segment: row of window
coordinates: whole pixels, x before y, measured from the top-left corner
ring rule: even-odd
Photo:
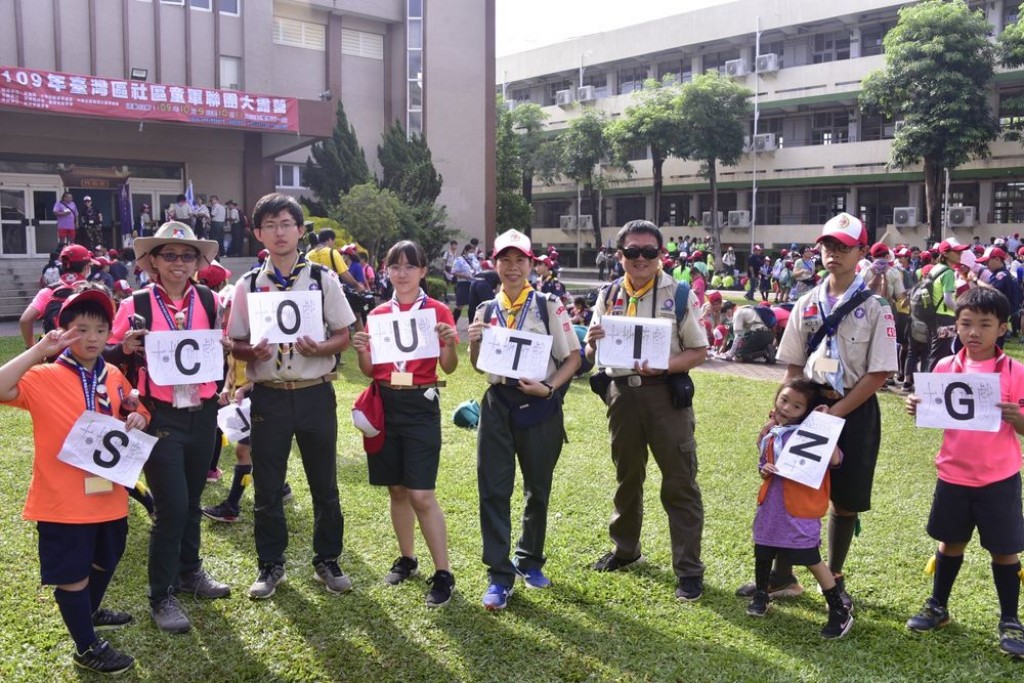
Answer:
[[[238,16],[241,11],[241,0],[187,0],[189,8],[206,11],[212,11],[215,5],[218,10],[222,14]],[[159,0],[163,4],[181,6],[186,5],[186,0]],[[140,0],[144,2],[150,2],[153,0]]]
[[[307,188],[305,180],[305,164],[283,163],[276,164],[275,178],[277,187],[286,188],[298,188],[303,189]]]

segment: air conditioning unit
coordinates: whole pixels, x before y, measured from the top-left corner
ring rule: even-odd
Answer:
[[[728,213],[728,226],[732,229],[741,229],[750,227],[750,212],[745,210],[735,210]]]
[[[950,207],[948,210],[948,225],[951,227],[970,227],[976,225],[976,207],[965,206],[959,207]]]
[[[587,102],[596,100],[596,90],[594,86],[583,86],[576,89],[576,99],[580,102]]]
[[[768,53],[758,56],[756,59],[755,69],[757,73],[772,73],[778,71],[779,67],[778,60],[778,55],[775,53]]]
[[[570,88],[565,90],[556,91],[556,104],[563,107],[572,105],[573,101],[573,92]]]
[[[576,232],[577,221],[575,215],[563,215],[559,217],[560,229],[566,232]]]
[[[765,133],[754,136],[753,141],[753,150],[756,152],[762,152],[773,151],[777,149],[777,139],[775,133]]]
[[[893,222],[897,228],[904,227],[914,227],[918,225],[917,211],[917,207],[895,207]]]
[[[712,212],[708,211],[702,212],[702,225],[707,228],[714,228],[716,224],[712,222]],[[721,226],[724,221],[723,212],[719,211],[717,214],[717,225]]]
[[[907,123],[903,120],[896,120],[893,126],[893,130],[894,134],[899,132]]]
[[[737,59],[735,60],[727,60],[724,65],[726,75],[732,77],[739,77],[747,75],[747,69],[743,59]]]
[[[588,214],[586,215],[581,215],[579,218],[579,225],[581,230],[593,230],[593,216]]]

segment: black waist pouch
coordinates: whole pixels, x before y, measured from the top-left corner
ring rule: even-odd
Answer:
[[[667,380],[669,386],[673,408],[678,409],[691,407],[695,391],[695,387],[687,371],[668,375]]]
[[[602,371],[593,373],[589,377],[589,382],[592,392],[598,395],[603,401],[607,403],[607,394],[608,388],[614,379]]]

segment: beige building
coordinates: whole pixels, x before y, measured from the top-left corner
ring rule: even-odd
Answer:
[[[748,151],[736,167],[720,168],[719,206],[724,224],[723,241],[735,244],[804,242],[812,239],[822,222],[842,209],[863,218],[876,239],[892,227],[900,240],[921,244],[926,238],[923,175],[919,167],[893,173],[886,168],[891,141],[901,122],[864,116],[856,104],[862,78],[884,65],[882,38],[896,23],[899,8],[910,3],[887,0],[854,0],[842,3],[801,0],[767,3],[760,0],[741,0],[499,58],[496,83],[511,103],[532,102],[543,106],[552,130],[563,128],[583,111],[590,108],[612,117],[621,116],[646,78],[673,77],[686,83],[696,74],[717,69],[757,93],[758,125],[750,118]],[[1024,150],[1019,143],[999,141],[991,145],[992,157],[953,170],[949,193],[949,231],[963,239],[1024,231]],[[698,176],[698,164],[673,158],[665,163],[661,219],[670,236],[702,235],[711,223],[709,184]],[[609,183],[603,194],[605,243],[627,219],[655,217],[650,161],[645,150],[637,150],[632,179],[605,167]],[[572,182],[546,186],[537,181],[534,192],[534,233],[540,241],[576,244],[577,193]],[[1024,93],[1024,71],[999,70],[990,96],[992,108],[1002,119],[1014,114],[1001,108],[1007,99]],[[1018,15],[1015,0],[968,3],[984,11],[996,35]],[[583,198],[581,224],[596,213]],[[593,241],[590,229],[579,232],[584,244]],[[685,227],[692,217],[700,226]]]
[[[337,102],[342,101],[373,169],[381,133],[397,119],[411,131],[424,132],[445,185],[439,201],[448,207],[451,224],[467,236],[482,236],[493,226],[494,0],[55,0],[0,0],[0,256],[44,255],[57,243],[53,206],[64,190],[71,191],[78,204],[87,193],[102,212],[112,240],[122,230],[118,194],[126,184],[137,221],[141,206],[165,207],[192,182],[196,194],[215,195],[250,208],[259,196],[275,189],[296,195],[305,192],[303,170],[310,144],[331,134]],[[244,102],[251,103],[251,116],[243,116]]]

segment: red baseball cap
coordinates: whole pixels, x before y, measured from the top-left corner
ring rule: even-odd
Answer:
[[[112,324],[114,317],[114,310],[112,298],[105,291],[95,288],[90,288],[71,295],[65,301],[61,306],[58,318],[71,306],[80,303],[91,301],[101,304],[107,317],[108,324]]]
[[[722,294],[717,291],[713,291],[707,294],[707,300],[711,303],[718,303],[722,301]]]
[[[888,256],[890,250],[887,244],[880,242],[873,245],[870,250],[870,255],[875,258],[879,258]]]
[[[867,246],[868,240],[867,230],[859,219],[847,213],[843,212],[832,218],[824,224],[822,233],[816,240],[817,244],[828,238],[834,239],[847,246]]]
[[[63,262],[74,263],[89,262],[93,260],[93,254],[85,247],[78,244],[74,244],[64,247],[60,253],[60,260]]]
[[[377,454],[383,447],[385,439],[385,420],[383,403],[377,383],[373,382],[357,396],[352,408],[352,418],[354,426],[363,434],[364,451],[369,455]]]
[[[227,280],[231,274],[224,266],[219,263],[215,262],[197,272],[198,279],[214,290],[219,289]]]
[[[968,245],[961,244],[956,238],[949,238],[939,243],[937,250],[939,254],[950,252],[948,251],[961,252],[968,249]]]
[[[976,260],[980,263],[986,262],[992,258],[1000,259],[1004,261],[1007,260],[1007,253],[1002,248],[995,246],[991,246],[985,250],[984,254]]]
[[[115,293],[122,292],[133,292],[130,284],[126,279],[120,279],[115,281],[113,289]]]
[[[542,256],[535,259],[536,263],[542,264],[549,268],[549,269],[553,267],[553,260],[548,256]]]

